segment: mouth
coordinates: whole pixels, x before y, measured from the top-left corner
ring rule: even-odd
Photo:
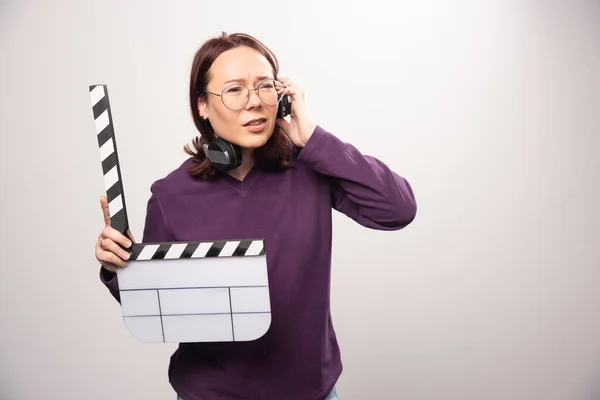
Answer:
[[[259,118],[256,118],[249,121],[245,124],[242,126],[259,126],[267,121],[267,119],[263,117]]]

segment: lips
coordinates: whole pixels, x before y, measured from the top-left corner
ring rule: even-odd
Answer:
[[[266,122],[266,118],[262,117],[258,118],[256,118],[249,121],[242,126],[245,126],[259,125],[262,123]]]

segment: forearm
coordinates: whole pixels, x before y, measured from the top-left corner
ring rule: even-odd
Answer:
[[[332,186],[332,200],[334,208],[347,215],[364,225],[377,229],[399,229],[409,224],[415,218],[417,208],[414,193],[408,181],[393,171],[385,164],[376,158],[364,155],[352,145],[343,142],[332,134],[317,126],[312,136],[300,152],[299,159],[303,161],[314,170],[328,177]]]

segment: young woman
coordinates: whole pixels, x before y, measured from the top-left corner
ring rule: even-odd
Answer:
[[[260,42],[247,34],[223,35],[211,38],[199,48],[193,61],[189,92],[192,117],[200,134],[185,149],[190,157],[170,173],[152,184],[142,242],[211,240],[218,239],[265,238],[272,318],[269,330],[262,338],[251,342],[211,343],[181,343],[171,359],[168,376],[174,390],[185,400],[263,399],[268,400],[314,400],[337,399],[335,385],[342,371],[341,357],[330,313],[330,284],[332,236],[332,210],[337,210],[367,228],[381,230],[400,230],[413,221],[417,208],[412,190],[408,182],[377,159],[367,156],[312,121],[305,105],[303,90],[292,80],[280,77],[277,58]],[[106,226],[96,241],[96,257],[102,266],[100,278],[119,302],[116,268],[126,267],[128,256],[117,244],[129,247],[132,243],[111,227],[105,195],[100,197]],[[241,161],[228,167],[207,159],[202,145],[215,140],[237,146]],[[292,99],[290,121],[277,117],[278,107],[284,96]]]

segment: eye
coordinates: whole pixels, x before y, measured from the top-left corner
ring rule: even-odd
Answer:
[[[266,82],[265,82],[260,85],[260,89],[264,89],[269,90],[274,89],[275,85],[272,82],[268,81]]]
[[[239,93],[244,91],[244,87],[240,85],[235,85],[228,87],[225,89],[225,93],[228,94],[234,94]]]

